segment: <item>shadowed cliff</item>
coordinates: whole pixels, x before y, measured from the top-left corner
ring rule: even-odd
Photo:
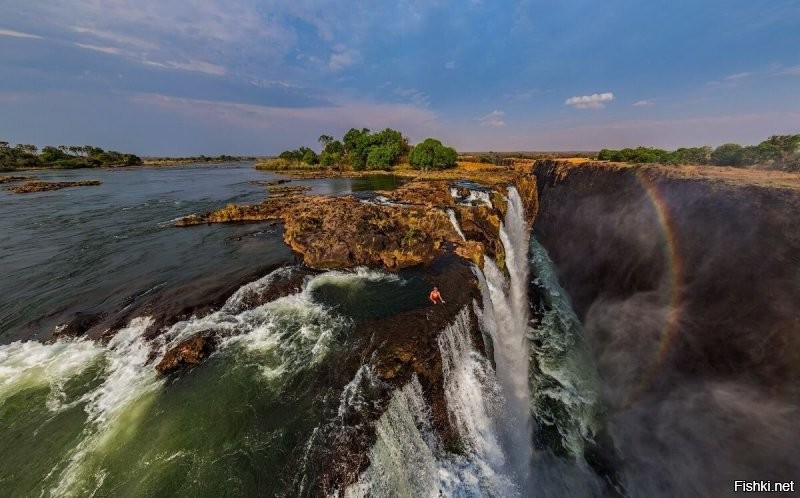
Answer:
[[[798,414],[800,369],[800,224],[800,179],[795,175],[710,168],[631,167],[601,163],[576,165],[540,160],[533,168],[539,191],[540,208],[533,232],[549,252],[582,323],[602,380],[604,398],[610,409],[609,427],[614,443],[622,455],[625,486],[632,495],[719,495],[729,491],[734,479],[790,480],[798,475],[800,439],[791,427]]]

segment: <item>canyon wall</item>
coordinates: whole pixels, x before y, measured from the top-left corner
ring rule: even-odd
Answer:
[[[537,180],[540,205],[533,232],[557,265],[560,280],[582,322],[602,384],[609,431],[624,461],[625,486],[635,495],[660,495],[667,491],[689,494],[728,494],[734,479],[792,479],[799,471],[800,437],[790,427],[800,405],[800,200],[800,179],[790,175],[714,168],[687,168],[537,161],[531,169]]]

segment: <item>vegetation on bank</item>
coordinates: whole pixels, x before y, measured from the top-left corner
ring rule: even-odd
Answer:
[[[339,140],[329,135],[321,135],[318,140],[323,150],[318,154],[309,147],[304,146],[297,149],[284,151],[277,157],[258,162],[255,168],[267,170],[287,170],[304,169],[321,170],[326,169],[363,171],[364,170],[390,170],[398,166],[407,164],[416,169],[443,169],[455,167],[457,159],[457,151],[430,137],[416,146],[411,146],[407,138],[401,132],[388,128],[378,132],[372,132],[366,128],[359,129],[352,128]]]
[[[775,135],[757,145],[743,146],[733,143],[724,144],[714,148],[709,146],[682,148],[672,151],[649,147],[628,148],[620,150],[603,149],[597,154],[597,159],[617,162],[674,164],[679,165],[686,164],[761,168],[796,172],[800,172],[800,134],[794,135]]]
[[[143,157],[143,164],[147,166],[165,166],[185,164],[204,163],[226,163],[248,161],[254,161],[258,158],[251,156],[233,156],[224,154],[217,156],[208,156],[204,155],[184,157]]]
[[[65,169],[128,166],[140,165],[143,161],[137,155],[113,151],[106,151],[101,148],[88,145],[84,146],[45,146],[40,151],[36,145],[19,144],[12,146],[7,141],[0,141],[0,169],[7,170],[15,170],[37,168],[46,168]]]

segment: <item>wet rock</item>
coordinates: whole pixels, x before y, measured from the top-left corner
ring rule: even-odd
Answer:
[[[448,180],[413,181],[394,191],[383,193],[396,204],[378,204],[361,202],[354,197],[304,196],[291,192],[284,196],[271,198],[257,205],[243,206],[230,205],[222,209],[201,215],[191,215],[179,221],[177,226],[189,226],[203,223],[278,220],[284,221],[284,241],[296,252],[301,254],[306,265],[320,269],[368,266],[396,270],[429,263],[446,252],[452,251],[467,260],[482,266],[484,252],[503,263],[502,243],[499,238],[500,214],[495,209],[485,206],[472,207],[458,206],[458,216],[465,224],[467,241],[462,240],[453,227],[444,209],[456,207],[450,193]]]
[[[27,193],[47,191],[57,190],[70,187],[85,186],[98,186],[102,184],[102,182],[95,180],[87,180],[85,181],[63,182],[54,182],[30,181],[22,185],[8,188],[9,190],[15,193]]]
[[[89,313],[79,312],[75,314],[74,319],[62,327],[57,328],[53,335],[53,339],[66,338],[72,338],[84,336],[90,329],[106,318],[107,314],[105,313]]]
[[[432,180],[428,181],[415,181],[402,186],[392,191],[379,192],[395,202],[430,207],[445,208],[454,206],[454,201],[450,193],[449,181]]]
[[[298,185],[294,186],[274,185],[268,185],[267,189],[272,196],[296,194],[311,190],[311,187],[307,186]]]
[[[179,370],[198,365],[208,357],[216,348],[216,339],[210,336],[197,335],[181,342],[169,350],[155,368],[162,375],[170,374]]]
[[[448,303],[444,305],[427,305],[385,318],[357,322],[352,333],[359,353],[351,352],[345,362],[329,365],[332,370],[320,372],[326,378],[337,375],[342,369],[350,370],[352,376],[366,357],[375,372],[376,384],[369,407],[359,406],[359,420],[351,420],[343,427],[337,426],[322,436],[325,442],[319,445],[323,452],[314,459],[320,467],[313,470],[313,475],[323,495],[329,495],[354,483],[369,464],[367,456],[376,438],[374,423],[385,411],[395,390],[403,387],[416,375],[431,410],[433,429],[445,448],[458,448],[458,433],[450,420],[444,389],[442,360],[438,344],[439,334],[451,323],[462,308],[471,306],[472,300],[480,298],[476,280],[469,266],[461,259],[449,254],[435,260],[426,272],[432,286],[437,285]],[[486,350],[474,316],[472,338],[478,351]]]
[[[36,179],[35,177],[23,176],[0,176],[0,184],[34,180]]]

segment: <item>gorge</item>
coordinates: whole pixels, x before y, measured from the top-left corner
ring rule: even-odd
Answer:
[[[116,213],[143,211],[120,234],[152,242],[139,246],[119,245],[125,259],[118,268],[134,298],[116,302],[105,297],[114,291],[99,286],[90,294],[99,304],[90,308],[64,302],[47,319],[38,309],[5,312],[0,351],[0,417],[8,423],[0,438],[0,451],[11,456],[0,469],[0,483],[20,495],[337,496],[680,496],[729,494],[734,478],[792,479],[798,473],[798,339],[800,287],[800,181],[792,174],[588,163],[543,160],[483,171],[456,171],[440,176],[420,174],[389,190],[337,186],[334,179],[292,180],[300,189],[266,197],[244,169],[222,195],[215,187],[201,197],[166,190],[154,198],[114,207]],[[133,278],[138,253],[164,258],[163,274],[182,266],[191,279]],[[431,306],[425,296],[436,284],[447,303]],[[107,270],[84,281],[87,288],[115,277]],[[113,173],[87,195],[115,188]],[[208,169],[209,186],[232,173]],[[100,221],[105,211],[77,215]],[[30,263],[17,256],[20,273]]]

